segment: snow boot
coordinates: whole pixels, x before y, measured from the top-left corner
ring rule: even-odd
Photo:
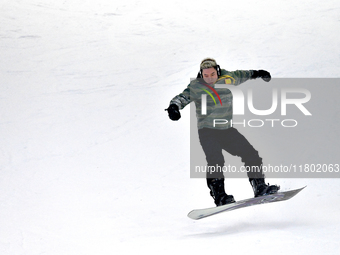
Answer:
[[[207,180],[207,184],[210,190],[210,194],[214,199],[216,206],[219,206],[235,202],[234,198],[232,195],[228,195],[225,193],[224,184],[224,178],[218,178],[212,179],[208,178]]]
[[[277,193],[280,188],[280,186],[274,185],[270,185],[265,183],[264,178],[260,178],[258,179],[251,179],[249,180],[252,186],[254,192],[254,196],[257,197],[272,194]]]

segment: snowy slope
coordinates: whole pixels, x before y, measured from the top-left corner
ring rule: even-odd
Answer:
[[[216,58],[222,67],[230,70],[241,69],[267,69],[276,77],[337,77],[340,65],[339,37],[340,19],[339,12],[340,2],[335,0],[315,1],[197,1],[193,3],[184,1],[92,0],[1,0],[0,5],[0,202],[0,254],[127,254],[147,252],[151,254],[172,254],[176,252],[202,254],[221,252],[236,254],[334,254],[338,250],[340,201],[339,179],[273,179],[285,189],[309,186],[292,201],[236,211],[195,222],[185,216],[192,208],[213,206],[204,179],[189,179],[189,109],[182,110],[182,120],[171,122],[164,111],[172,97],[182,91],[198,70],[199,61],[208,56]],[[251,196],[251,188],[245,179],[226,180],[228,189],[238,200]],[[334,152],[339,150],[336,118],[334,124],[324,125],[322,131]],[[339,116],[338,94],[334,91],[329,102],[334,102],[329,116]],[[328,158],[322,149],[317,148],[320,159]],[[318,136],[318,130],[308,130],[310,137]],[[256,134],[249,133],[247,139],[257,141]],[[340,163],[338,158],[334,158],[334,163]]]

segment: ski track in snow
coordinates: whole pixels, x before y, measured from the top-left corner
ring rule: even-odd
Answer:
[[[172,97],[181,92],[197,72],[199,62],[205,57],[215,57],[222,67],[231,70],[267,69],[275,77],[290,78],[294,77],[319,78],[338,77],[340,68],[339,35],[340,26],[339,1],[248,1],[198,1],[194,3],[176,0],[172,1],[46,0],[3,0],[0,4],[0,82],[0,254],[127,254],[147,252],[151,254],[172,254],[176,252],[202,254],[222,252],[237,254],[335,254],[338,249],[339,232],[340,192],[338,179],[283,179],[275,180],[285,189],[309,186],[291,201],[254,207],[219,215],[200,221],[192,221],[185,216],[192,208],[212,206],[212,201],[204,180],[189,179],[189,109],[183,109],[181,121],[171,122],[164,111]],[[313,156],[332,160],[323,152],[339,151],[337,127],[339,112],[336,90],[331,93],[326,90],[319,92],[323,99],[333,95],[326,104],[334,107],[317,113],[335,121],[322,126],[322,138],[312,130],[305,130],[314,139],[310,146],[322,144],[324,150],[316,147]],[[227,188],[238,200],[252,196],[250,186],[246,179],[226,180]],[[290,145],[279,137],[270,137],[283,146]],[[247,138],[257,141],[255,134],[246,134]],[[269,154],[275,152],[273,147],[267,149]]]

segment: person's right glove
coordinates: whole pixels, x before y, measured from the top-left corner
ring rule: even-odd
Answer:
[[[167,111],[168,111],[169,118],[174,121],[176,121],[180,119],[181,117],[181,115],[179,111],[179,107],[175,104],[171,104],[167,109],[164,110]]]

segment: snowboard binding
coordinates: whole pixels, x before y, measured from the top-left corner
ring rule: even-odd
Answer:
[[[226,194],[224,187],[224,178],[220,178],[210,179],[211,178],[207,179],[207,184],[210,190],[210,194],[214,199],[216,206],[227,205],[225,204],[235,203],[234,197],[231,195]]]
[[[260,178],[258,179],[251,179],[249,180],[252,186],[254,193],[254,197],[264,196],[267,195],[274,194],[278,192],[280,188],[280,186],[267,184],[265,183],[264,178]]]

